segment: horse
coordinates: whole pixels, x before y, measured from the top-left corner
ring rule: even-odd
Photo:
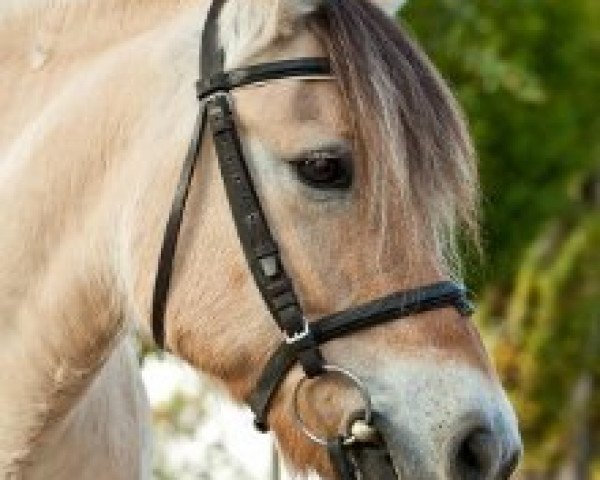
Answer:
[[[0,471],[3,478],[150,479],[150,415],[138,368],[135,336],[150,334],[155,276],[166,222],[198,108],[194,93],[200,39],[211,0],[5,0],[0,9],[0,329],[4,342],[0,355]],[[238,88],[229,94],[251,177],[308,321],[402,290],[450,278],[461,280],[458,236],[477,237],[479,196],[475,155],[465,121],[448,87],[424,54],[393,19],[400,2],[390,0],[226,0],[213,26],[227,70],[286,59],[320,57],[329,59],[334,75],[274,79]],[[522,450],[516,417],[472,322],[448,305],[344,336],[320,346],[324,359],[351,374],[368,391],[396,474],[403,479],[509,479]],[[247,266],[229,206],[212,141],[204,139],[192,177],[164,313],[165,347],[223,386],[234,401],[245,403],[267,361],[282,340]],[[307,430],[334,438],[362,403],[353,386],[330,374],[307,382],[300,367],[294,366],[275,391],[267,417],[288,466],[298,472],[316,471],[324,478],[337,478],[329,455],[300,429],[290,410],[295,404]]]

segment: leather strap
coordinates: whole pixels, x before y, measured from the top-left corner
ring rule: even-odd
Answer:
[[[472,314],[473,306],[469,300],[467,291],[463,286],[451,281],[444,281],[396,293],[372,301],[366,304],[329,315],[310,325],[318,342],[322,343],[367,328],[400,318],[428,311],[449,307],[454,307],[463,317]]]
[[[362,305],[332,314],[310,323],[310,330],[313,340],[319,345],[361,330],[412,315],[447,307],[454,308],[463,316],[469,315],[473,308],[468,298],[466,290],[463,286],[450,281],[443,281],[431,285],[395,293]],[[269,360],[248,400],[250,406],[255,416],[255,423],[258,429],[264,432],[267,428],[267,415],[271,400],[283,379],[294,364],[301,345],[282,343]]]
[[[285,78],[300,77],[331,76],[331,68],[328,59],[317,57],[308,57],[264,63],[236,69],[225,72],[219,72],[210,77],[203,78],[197,82],[197,96],[200,101],[219,92],[227,92],[246,85]]]
[[[202,92],[202,99],[211,99],[199,114],[190,146],[183,165],[166,228],[159,259],[154,289],[152,312],[152,324],[155,341],[159,347],[164,348],[164,319],[178,237],[190,185],[206,127],[206,108],[212,109],[211,124],[222,173],[236,225],[248,263],[267,306],[281,329],[290,337],[298,336],[304,329],[305,322],[290,280],[283,268],[277,245],[271,234],[243,158],[243,153],[234,123],[233,115],[226,98],[222,96],[212,97],[219,93],[255,82],[297,76],[319,76],[329,74],[330,70],[327,60],[320,58],[302,58],[274,63],[266,63],[224,74],[218,74],[210,83],[211,92]],[[317,353],[307,348],[299,357],[307,373],[312,376],[320,373],[321,360]]]
[[[330,461],[335,472],[340,480],[356,480],[356,473],[354,467],[348,454],[347,448],[344,444],[344,437],[338,436],[328,442],[327,447]]]
[[[372,441],[356,441],[346,444],[344,437],[336,437],[328,442],[327,447],[330,461],[339,480],[398,480],[394,465],[389,452],[390,450],[383,436],[379,434],[377,438]],[[373,412],[372,425],[378,433],[383,430],[383,419],[377,412]]]
[[[170,288],[174,258],[178,241],[180,229],[191,182],[200,152],[207,120],[206,111],[203,107],[197,118],[191,142],[184,160],[169,216],[166,226],[159,258],[153,293],[152,314],[152,325],[154,340],[161,349],[165,348],[165,325],[164,320],[167,300]]]
[[[398,477],[395,472],[388,448],[385,444],[380,443],[372,444],[364,444],[360,443],[350,448],[348,454],[353,460],[354,464],[356,465],[355,470],[360,472],[358,479],[365,480],[396,480],[403,477]],[[357,476],[355,475],[348,480],[356,480]]]
[[[231,110],[226,97],[214,95],[256,82],[299,76],[327,75],[330,71],[328,59],[309,58],[267,63],[224,73],[224,53],[218,38],[218,18],[226,0],[214,0],[209,10],[202,38],[201,67],[203,81],[197,83],[199,101],[208,99],[207,107],[221,171],[236,227],[247,262],[262,296],[268,308],[279,327],[290,339],[299,336],[304,329],[305,321],[291,281],[283,267],[277,244],[272,236],[246,165]],[[310,335],[303,338],[306,347],[297,356],[307,375],[314,376],[322,373],[323,360],[315,342],[311,342]]]
[[[184,160],[169,216],[166,226],[159,258],[153,293],[151,320],[154,340],[161,349],[165,349],[165,324],[164,320],[167,300],[170,288],[174,260],[179,234],[189,190],[195,168],[200,152],[206,126],[206,108],[201,108],[196,123],[188,151]],[[199,68],[201,76],[209,77],[223,70],[224,55],[218,44],[218,17],[227,0],[213,0],[209,8],[202,36],[201,58]]]
[[[351,480],[361,479],[359,480],[397,480],[404,477],[401,475],[397,475],[390,454],[390,449],[386,442],[385,437],[382,435],[384,419],[377,412],[373,412],[372,425],[379,434],[379,438],[374,442],[357,442],[347,447],[347,454],[351,459],[357,473]]]
[[[272,236],[243,158],[243,154],[230,107],[225,97],[218,97],[209,101],[199,114],[190,147],[185,158],[166,227],[159,259],[153,294],[152,325],[154,339],[160,348],[165,348],[164,320],[167,300],[170,288],[175,253],[190,185],[199,155],[207,120],[207,110],[211,110],[211,124],[223,179],[241,243],[251,271],[268,308],[280,328],[291,338],[301,334],[305,326],[305,321],[290,279],[283,268],[277,245]],[[330,71],[328,60],[321,58],[306,58],[266,63],[225,73],[222,71],[224,59],[223,52],[218,43],[218,17],[226,0],[215,0],[209,8],[206,25],[202,36],[201,69],[206,82],[198,82],[199,100],[209,99],[219,92],[227,92],[234,88],[262,81],[298,76],[328,75]],[[306,347],[297,357],[308,375],[313,376],[320,374],[323,361],[315,343],[307,336],[304,340]]]
[[[199,68],[201,73],[200,78],[210,78],[223,70],[225,60],[224,51],[220,45],[218,36],[219,32],[218,19],[223,7],[227,0],[213,0],[208,11],[202,35],[200,59],[200,63]]]
[[[208,101],[208,119],[213,135],[221,172],[238,235],[249,267],[259,290],[272,316],[281,330],[290,338],[300,338],[307,326],[292,281],[286,273],[277,244],[271,233],[245,161],[228,99],[225,95],[218,95]],[[307,375],[314,376],[322,373],[322,359],[316,343],[308,335],[304,339],[304,348],[295,356],[302,365]]]

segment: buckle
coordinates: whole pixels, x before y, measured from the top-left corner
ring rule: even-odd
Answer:
[[[304,340],[310,336],[311,332],[309,324],[305,317],[303,317],[303,329],[300,331],[295,333],[291,336],[285,335],[285,343],[288,345],[293,345],[298,343]]]

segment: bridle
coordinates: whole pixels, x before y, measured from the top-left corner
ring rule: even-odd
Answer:
[[[397,479],[384,438],[380,434],[381,419],[372,409],[368,392],[360,379],[343,368],[326,363],[319,347],[326,342],[390,321],[431,310],[453,307],[464,317],[473,311],[464,287],[451,281],[444,281],[391,294],[362,305],[334,313],[313,321],[307,321],[281,257],[277,243],[269,227],[246,164],[228,92],[243,86],[283,78],[332,77],[328,58],[303,58],[260,64],[228,71],[223,70],[224,61],[222,49],[218,45],[217,19],[225,0],[215,0],[211,5],[202,37],[201,70],[204,77],[197,84],[197,94],[201,106],[190,145],[182,169],[166,228],[155,281],[152,311],[153,335],[158,346],[164,348],[165,326],[165,312],[177,243],[187,197],[205,133],[208,128],[212,133],[220,169],[237,232],[250,271],[267,307],[285,338],[269,359],[247,401],[255,415],[255,425],[262,433],[268,430],[267,418],[271,401],[283,380],[296,362],[302,366],[305,376],[297,385],[293,395],[294,414],[299,427],[313,441],[326,447],[334,469],[341,479],[350,480],[366,478]],[[342,375],[359,390],[366,405],[344,434],[328,439],[318,437],[304,425],[297,408],[298,391],[306,380],[332,373]]]

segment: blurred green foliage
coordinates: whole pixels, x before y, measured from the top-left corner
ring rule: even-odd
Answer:
[[[600,2],[596,0],[411,0],[401,12],[403,20],[454,90],[467,114],[480,157],[483,197],[483,235],[486,258],[483,272],[472,278],[481,299],[478,316],[504,381],[517,407],[526,444],[525,476],[531,478],[600,478],[600,249],[600,179],[597,175],[600,165]]]
[[[571,201],[565,193],[572,179],[597,165],[600,153],[600,5],[597,0],[566,1],[562,0],[416,0],[408,3],[402,12],[408,26],[453,88],[467,114],[480,156],[484,196],[485,242],[489,253],[487,278],[507,280],[515,271],[515,259],[533,239],[545,222],[569,209]]]

